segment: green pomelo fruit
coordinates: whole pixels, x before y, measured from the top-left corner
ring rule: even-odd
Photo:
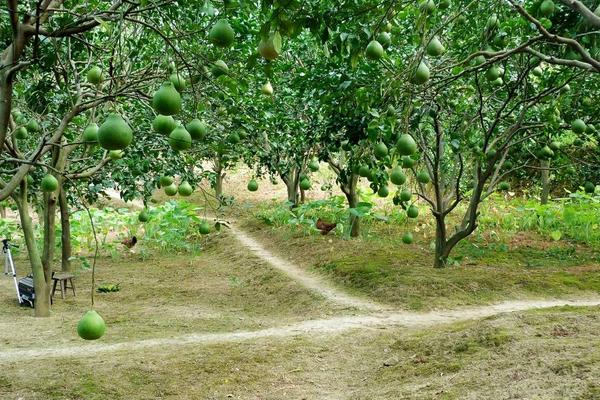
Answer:
[[[309,162],[308,167],[312,172],[316,172],[319,170],[320,166],[318,161],[314,159]]]
[[[406,181],[406,176],[401,169],[402,168],[396,167],[391,171],[390,176],[390,180],[393,184],[398,185],[403,185]]]
[[[412,192],[407,189],[403,189],[400,193],[400,200],[404,202],[406,202],[410,201],[412,197]]]
[[[30,132],[38,132],[40,129],[40,127],[38,123],[35,119],[30,119],[26,125],[26,129]]]
[[[108,155],[111,160],[117,160],[123,158],[124,154],[125,153],[121,150],[111,150]]]
[[[380,185],[378,192],[377,191],[378,196],[384,198],[388,197],[389,193],[389,190],[387,186],[383,185],[381,187]]]
[[[211,67],[211,71],[212,75],[216,78],[220,77],[220,76],[228,74],[229,70],[229,69],[226,63],[222,60],[218,60],[213,63]]]
[[[587,127],[584,121],[580,119],[577,119],[572,122],[571,127],[572,131],[577,134],[581,134],[585,132]]]
[[[413,237],[412,233],[408,232],[406,232],[402,237],[402,242],[405,244],[412,244],[414,240]]]
[[[311,187],[311,183],[309,179],[305,178],[306,179],[302,179],[299,185],[300,189],[305,191],[310,189]]]
[[[187,83],[185,79],[182,75],[174,73],[170,75],[169,80],[174,86],[175,88],[178,92],[181,92],[186,89]]]
[[[261,87],[261,91],[264,95],[269,96],[273,95],[273,88],[270,82],[267,82]]]
[[[369,167],[365,165],[361,165],[359,168],[358,172],[359,176],[363,177],[367,177],[370,176],[370,171]]]
[[[414,82],[417,84],[423,84],[427,82],[429,80],[430,76],[430,71],[426,64],[422,61],[421,61],[414,74]]]
[[[186,127],[187,130],[191,136],[193,140],[200,140],[204,139],[207,133],[207,128],[206,124],[198,119],[194,119],[188,123]]]
[[[177,151],[181,151],[186,150],[190,148],[192,143],[192,138],[190,134],[183,126],[184,125],[180,125],[172,131],[169,136],[168,140],[170,145],[173,150]]]
[[[253,179],[249,181],[247,185],[247,189],[252,192],[254,192],[258,190],[258,184],[256,180]]]
[[[130,127],[119,114],[114,113],[109,115],[100,127],[98,131],[98,141],[101,147],[108,150],[120,150],[125,148],[133,141],[133,133]]]
[[[56,178],[52,175],[48,174],[43,177],[43,178],[41,182],[41,188],[43,192],[53,192],[57,190],[58,188],[58,182]]]
[[[374,40],[368,44],[368,45],[365,51],[365,54],[368,59],[374,60],[378,60],[382,58],[384,54],[384,50],[382,46],[378,41]]]
[[[210,233],[211,227],[206,221],[202,221],[199,226],[199,233],[203,235],[207,235]]]
[[[86,78],[87,80],[90,84],[97,85],[101,83],[103,79],[102,75],[102,71],[98,66],[94,66],[87,71]]]
[[[417,150],[417,145],[414,139],[408,134],[402,134],[399,138],[396,146],[400,155],[405,156],[409,156],[415,154]]]
[[[24,139],[28,136],[28,132],[26,128],[24,127],[20,127],[14,131],[14,137],[19,140],[23,140]]]
[[[186,180],[179,185],[178,190],[179,195],[186,197],[190,196],[193,192],[193,188]]]
[[[173,115],[179,113],[181,109],[181,96],[174,86],[172,82],[166,82],[154,93],[152,103],[153,108],[160,114],[167,116]]]
[[[235,33],[233,29],[229,23],[226,19],[219,19],[211,29],[208,37],[210,42],[219,47],[228,47],[232,45],[234,41],[235,37]]]
[[[417,175],[416,177],[418,182],[424,184],[426,184],[430,182],[430,178],[429,174],[425,171],[420,171]]]
[[[172,177],[168,176],[161,176],[159,179],[159,183],[161,187],[165,187],[170,185],[173,184],[174,180]]]
[[[232,134],[228,135],[227,140],[229,143],[234,144],[234,145],[239,143],[240,141],[240,136],[236,133],[230,133]]]
[[[178,193],[178,189],[177,185],[174,184],[176,183],[172,183],[169,185],[164,187],[164,191],[167,196],[174,196]]]
[[[378,34],[376,41],[380,43],[384,48],[390,46],[391,44],[391,35],[387,32],[382,32]]]
[[[273,33],[267,38],[262,38],[259,43],[258,48],[258,53],[265,59],[269,61],[275,60],[279,55],[281,51],[281,37],[277,33]]]
[[[589,194],[591,194],[595,192],[595,184],[589,181],[586,181],[584,184],[584,191]]]
[[[95,123],[90,123],[85,129],[83,135],[83,141],[86,142],[90,143],[94,143],[98,142],[98,136],[99,128],[97,124]]]
[[[418,208],[414,205],[410,205],[407,210],[407,216],[410,218],[417,218],[419,214],[419,212]]]
[[[411,157],[407,155],[402,157],[402,167],[408,169],[412,168],[415,164],[415,160]]]
[[[143,223],[148,221],[149,219],[149,215],[146,209],[143,209],[138,215],[138,221]]]
[[[155,118],[153,122],[153,129],[157,132],[164,135],[169,135],[176,127],[176,123],[172,116],[168,115],[164,115],[158,114]]]
[[[384,158],[388,155],[388,150],[387,146],[384,143],[380,142],[374,146],[373,151],[376,158],[380,160]]]
[[[555,11],[555,5],[553,1],[551,0],[544,0],[541,4],[539,8],[540,14],[543,16],[548,17],[552,15]]]
[[[508,182],[504,181],[498,184],[498,189],[501,191],[508,191],[510,188],[510,186]]]
[[[486,79],[487,79],[491,82],[496,80],[500,77],[501,73],[500,67],[493,65],[486,71],[485,75]]]
[[[437,57],[441,55],[445,52],[445,48],[444,47],[436,35],[429,43],[426,48],[426,51],[429,56],[433,57]]]
[[[88,310],[79,321],[77,325],[77,332],[80,337],[85,340],[95,340],[100,338],[104,335],[106,327],[105,323],[102,317],[94,310]]]

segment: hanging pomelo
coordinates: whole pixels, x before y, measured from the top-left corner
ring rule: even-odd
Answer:
[[[120,150],[126,148],[133,140],[132,130],[119,114],[111,113],[100,127],[98,131],[98,141],[101,147],[108,150]]]
[[[391,171],[390,176],[390,180],[393,184],[398,185],[403,185],[406,181],[406,176],[403,172],[400,167],[396,167]]]
[[[252,192],[254,192],[258,190],[258,183],[256,182],[257,181],[253,179],[249,181],[247,185],[247,189]]]
[[[403,156],[402,159],[402,167],[405,168],[409,169],[413,167],[415,164],[415,160],[409,156]]]
[[[186,197],[191,195],[193,192],[193,188],[186,180],[179,185],[178,190],[179,195]]]
[[[361,165],[358,170],[358,172],[359,176],[363,177],[367,177],[370,176],[370,171],[369,167],[365,165]]]
[[[410,134],[401,134],[397,142],[397,148],[400,155],[405,156],[409,156],[417,152],[417,145],[415,141]]]
[[[435,2],[432,0],[422,0],[420,4],[420,7],[423,12],[428,13],[432,13],[436,8]]]
[[[117,160],[123,158],[124,154],[125,153],[121,150],[111,150],[108,155],[111,160]]]
[[[48,174],[43,177],[43,178],[41,182],[41,188],[43,192],[53,192],[57,190],[58,188],[58,182],[56,178],[52,175]]]
[[[165,83],[154,93],[152,103],[153,108],[160,114],[168,116],[179,113],[181,109],[181,97],[171,81]]]
[[[97,85],[101,83],[103,79],[102,75],[102,71],[98,66],[94,66],[88,70],[87,75],[86,73],[86,78],[88,82],[94,85]]]
[[[227,140],[229,143],[234,144],[234,145],[239,143],[240,141],[240,136],[236,133],[230,133],[232,134],[228,135]]]
[[[381,44],[376,40],[372,40],[368,45],[366,48],[365,53],[366,57],[372,60],[378,60],[382,58],[384,54],[384,50]]]
[[[25,139],[28,135],[27,129],[26,128],[22,126],[23,127],[20,127],[14,131],[14,137],[19,140],[21,140]]]
[[[300,189],[305,191],[310,189],[311,187],[311,183],[309,179],[307,178],[305,178],[301,180],[299,184]]]
[[[378,192],[377,191],[378,196],[384,198],[388,197],[389,193],[389,190],[387,186],[383,185],[381,187],[380,185]]]
[[[88,310],[79,321],[77,327],[77,332],[80,337],[85,340],[94,340],[98,339],[104,335],[106,327],[105,323],[102,317],[94,310]]]
[[[437,36],[434,36],[432,40],[429,43],[426,48],[426,51],[428,55],[433,57],[437,57],[441,55],[445,52],[445,48],[444,47],[440,41]]]
[[[386,145],[382,142],[380,142],[374,145],[373,151],[376,158],[380,160],[384,158],[388,155],[388,149]]]
[[[192,139],[190,133],[182,126],[184,125],[180,125],[170,133],[168,141],[172,149],[178,151],[186,150],[190,148],[192,143]]]
[[[429,174],[425,171],[420,171],[417,175],[416,177],[418,182],[424,184],[426,184],[430,182],[430,178]]]
[[[440,0],[438,4],[438,8],[442,10],[448,9],[451,5],[451,1],[449,0]]]
[[[199,226],[199,232],[200,234],[205,235],[209,234],[211,229],[210,225],[205,221],[202,221]]]
[[[422,61],[421,61],[419,65],[416,69],[414,75],[414,82],[417,84],[423,84],[427,82],[429,80],[430,76],[430,71],[427,65]]]
[[[32,176],[31,175],[27,175],[26,180],[27,180],[27,184],[30,186],[32,186],[34,184],[34,180]]]
[[[281,52],[282,46],[282,41],[281,36],[279,32],[275,32],[267,38],[261,38],[258,47],[258,51],[261,56],[267,60],[272,61],[278,57]]]
[[[541,67],[537,66],[532,70],[532,74],[535,76],[540,77],[543,75],[543,71]]]
[[[165,187],[170,185],[173,184],[174,181],[172,177],[168,176],[161,176],[159,179],[159,183],[161,187]]]
[[[207,129],[206,124],[198,119],[194,119],[187,124],[186,128],[193,140],[201,140],[205,137],[207,133]]]
[[[486,71],[485,76],[489,81],[493,81],[497,80],[500,76],[501,75],[501,71],[499,67],[495,65],[493,65]]]
[[[178,192],[178,188],[176,184],[175,183],[171,183],[171,184],[164,187],[164,191],[167,196],[175,196]]]
[[[27,122],[26,127],[26,129],[30,132],[38,132],[40,129],[40,127],[38,123],[35,119],[31,119]]]
[[[412,192],[407,189],[403,189],[400,193],[400,200],[404,202],[406,202],[410,201],[412,197]]]
[[[317,172],[319,169],[319,163],[317,160],[313,159],[308,164],[308,168],[313,172]]]
[[[411,232],[406,232],[403,236],[402,238],[402,242],[405,244],[412,244],[413,242],[413,236]]]
[[[228,74],[229,70],[229,69],[226,63],[222,60],[218,60],[213,63],[211,67],[211,71],[212,75],[216,78],[220,77],[220,76]]]
[[[234,41],[235,37],[235,33],[233,29],[229,23],[226,19],[219,19],[211,29],[208,37],[211,43],[219,47],[228,47],[232,45]]]
[[[169,80],[174,86],[175,88],[178,92],[182,92],[186,87],[187,83],[184,77],[180,74],[175,73],[170,75]]]
[[[273,88],[270,82],[268,81],[262,86],[261,91],[264,95],[270,96],[273,95]]]
[[[546,145],[540,151],[540,158],[545,159],[549,159],[553,157],[554,156],[554,152],[550,147]]]
[[[143,223],[148,221],[149,219],[149,215],[146,209],[143,209],[138,215],[138,221]]]
[[[379,33],[376,40],[385,48],[391,45],[391,35],[387,32],[382,32],[380,33]]]
[[[407,216],[410,218],[417,218],[419,213],[419,212],[418,208],[414,205],[410,205],[407,210]]]
[[[170,134],[176,127],[176,123],[172,116],[163,115],[159,114],[155,118],[153,122],[153,129],[157,132],[161,134],[166,135]]]
[[[92,143],[96,143],[98,140],[98,134],[99,128],[97,124],[95,123],[90,123],[85,129],[83,135],[83,141],[85,142]]]
[[[585,123],[582,119],[577,119],[572,122],[571,127],[572,131],[577,134],[581,134],[585,132],[587,128],[587,127]]]
[[[551,0],[544,0],[541,4],[539,8],[540,13],[545,17],[549,17],[550,16],[554,13],[555,9],[555,5],[553,1]]]

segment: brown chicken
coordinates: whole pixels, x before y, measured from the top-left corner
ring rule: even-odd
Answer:
[[[138,240],[137,240],[136,236],[132,236],[131,238],[127,238],[123,240],[122,240],[121,244],[122,244],[128,248],[130,249],[134,247],[136,244]]]
[[[330,223],[326,222],[319,218],[316,222],[316,227],[319,231],[320,230],[322,235],[326,235],[338,225],[335,223]]]

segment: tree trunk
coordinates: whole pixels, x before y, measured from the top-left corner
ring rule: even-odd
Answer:
[[[0,216],[1,218],[5,219],[7,218],[6,207],[4,205],[0,205]]]
[[[306,197],[305,191],[302,189],[300,189],[300,203],[305,203]]]
[[[44,225],[43,250],[42,261],[46,275],[51,275],[56,245],[56,217],[58,201],[57,200],[57,192],[52,192],[48,193],[44,193],[43,200],[43,215]],[[66,162],[66,153],[59,147],[53,151],[53,165],[58,172],[53,171],[52,174],[58,181],[59,191],[62,187],[63,181],[63,177],[61,173],[64,169]]]
[[[358,179],[359,178],[357,174],[350,174],[348,182],[344,183],[341,188],[345,195],[347,199],[349,208],[356,208],[358,201],[357,189]],[[357,215],[350,214],[349,220],[350,228],[350,237],[358,237],[360,234],[360,219]]]
[[[549,182],[549,176],[550,160],[541,160],[541,179],[542,183],[541,204],[543,205],[548,204],[549,198],[549,189],[550,191]]]
[[[445,267],[447,263],[447,259],[451,250],[452,250],[448,245],[446,238],[446,232],[445,219],[441,216],[436,216],[436,230],[435,247],[434,268],[441,268]]]
[[[71,243],[70,220],[68,201],[67,202],[66,192],[61,188],[59,196],[59,201],[61,221],[61,270],[64,272],[71,272],[71,265],[72,247]]]
[[[27,185],[24,179],[20,185],[20,191],[14,197],[18,207],[21,224],[22,229],[27,249],[33,276],[35,295],[35,317],[48,317],[50,314],[50,282],[51,276],[46,276],[44,272],[44,267],[38,250],[28,204],[27,197]]]
[[[221,162],[220,156],[217,155],[214,161],[214,172],[216,175],[216,179],[214,185],[215,195],[220,205],[222,201],[223,191],[223,182],[225,175]]]
[[[294,169],[286,174],[281,175],[281,177],[286,186],[287,192],[287,200],[290,204],[290,208],[295,208],[299,203],[300,194],[299,193],[299,181],[297,172]]]

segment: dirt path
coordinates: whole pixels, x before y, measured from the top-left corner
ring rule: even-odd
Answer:
[[[448,311],[436,311],[425,313],[401,312],[388,312],[365,315],[343,316],[328,319],[310,320],[290,325],[259,330],[217,333],[195,334],[175,337],[154,339],[107,344],[100,342],[87,342],[76,346],[27,349],[15,349],[0,351],[0,362],[12,362],[45,358],[89,357],[94,354],[121,351],[130,351],[141,350],[158,347],[239,342],[253,339],[287,337],[302,335],[316,335],[330,333],[339,333],[354,329],[397,327],[415,328],[479,318],[483,318],[503,313],[521,311],[538,308],[545,308],[565,305],[578,306],[593,306],[600,305],[600,298],[590,300],[539,300],[507,302],[486,306]]]
[[[356,297],[343,292],[333,287],[323,280],[316,276],[308,273],[301,268],[273,254],[266,249],[257,241],[238,228],[231,224],[230,230],[234,237],[244,246],[248,248],[260,258],[276,269],[284,273],[294,280],[310,290],[320,295],[334,303],[343,306],[372,311],[382,311],[387,308],[368,300]],[[116,191],[108,190],[107,193],[113,200],[121,201],[119,195]],[[142,208],[143,204],[138,200],[128,203],[138,208]]]

